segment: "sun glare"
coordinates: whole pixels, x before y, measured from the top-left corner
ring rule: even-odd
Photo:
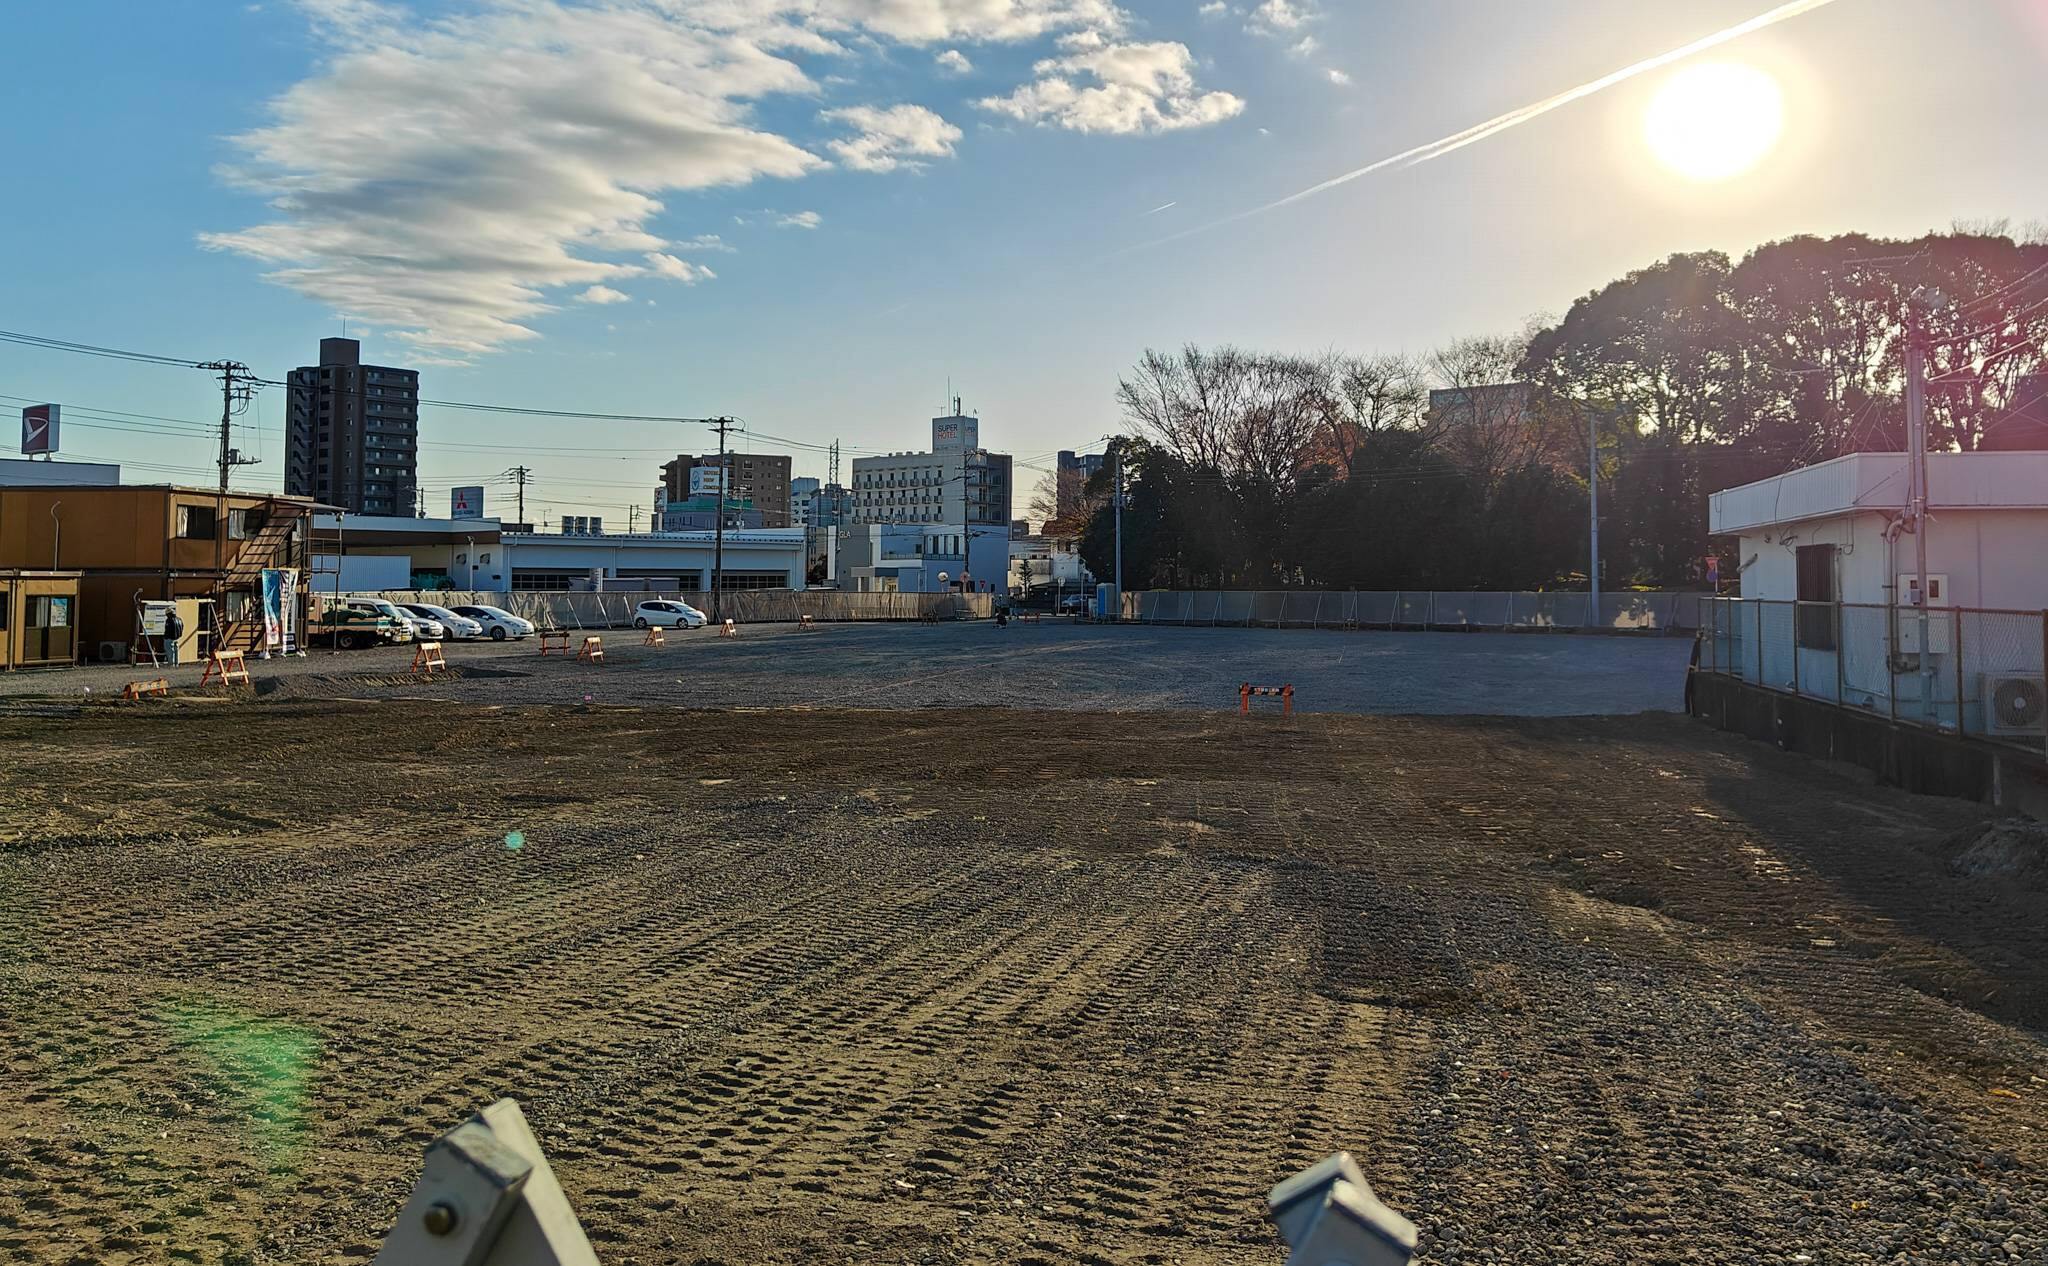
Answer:
[[[1691,64],[1677,71],[1660,87],[1646,108],[1643,120],[1644,137],[1656,160],[1683,177],[1702,182],[1725,180],[1750,169],[1774,148],[1782,128],[1782,98],[1778,84],[1770,75],[1752,66],[1728,61]]]

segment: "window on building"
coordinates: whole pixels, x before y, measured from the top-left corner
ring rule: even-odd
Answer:
[[[1797,598],[1800,605],[1796,608],[1796,643],[1802,647],[1831,651],[1837,648],[1838,593],[1836,581],[1837,547],[1831,543],[1796,547]]]
[[[229,509],[229,539],[244,540],[252,537],[261,530],[266,521],[265,510],[260,507]]]
[[[217,515],[214,507],[202,505],[179,505],[176,511],[176,534],[179,539],[213,540],[217,535]]]

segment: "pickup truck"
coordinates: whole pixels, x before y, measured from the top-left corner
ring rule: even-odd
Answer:
[[[342,650],[378,644],[397,644],[412,641],[410,628],[394,620],[370,604],[345,600],[340,603],[325,603],[321,612],[309,619],[309,641],[313,644],[331,644]]]

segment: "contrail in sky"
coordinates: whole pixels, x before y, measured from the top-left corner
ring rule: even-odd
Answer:
[[[1140,218],[1151,216],[1172,208],[1178,205],[1176,201],[1171,201],[1143,213]]]
[[[1242,221],[1316,196],[1386,168],[1407,167],[1430,161],[1620,83],[1765,28],[1829,5],[1835,0],[1791,0],[1753,18],[1525,106],[1510,111],[1456,133],[1379,160],[1274,201],[1134,247],[1130,250],[1161,245]]]

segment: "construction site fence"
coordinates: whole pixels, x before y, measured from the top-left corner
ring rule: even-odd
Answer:
[[[1122,599],[1122,619],[1141,624],[1291,628],[1466,629],[1512,631],[1592,631],[1656,633],[1698,628],[1702,594],[1674,592],[1625,592],[1600,595],[1596,609],[1589,593],[1510,591],[1200,591],[1150,590],[1125,593]]]
[[[989,594],[852,592],[832,590],[742,590],[724,592],[718,604],[720,618],[743,623],[799,623],[807,615],[815,623],[878,621],[956,620],[988,618],[993,614],[993,598]],[[370,594],[345,594],[341,597],[375,597],[398,603],[423,603],[449,607],[490,604],[541,626],[574,630],[624,628],[634,625],[636,606],[649,600],[682,601],[710,615],[714,604],[704,591],[656,592],[459,592],[437,591],[386,591]],[[320,592],[315,600],[330,597]]]
[[[1712,598],[1702,605],[1698,671],[1735,678],[1768,689],[1805,696],[1930,730],[2041,747],[2048,690],[2042,679],[2048,624],[2040,611]]]

